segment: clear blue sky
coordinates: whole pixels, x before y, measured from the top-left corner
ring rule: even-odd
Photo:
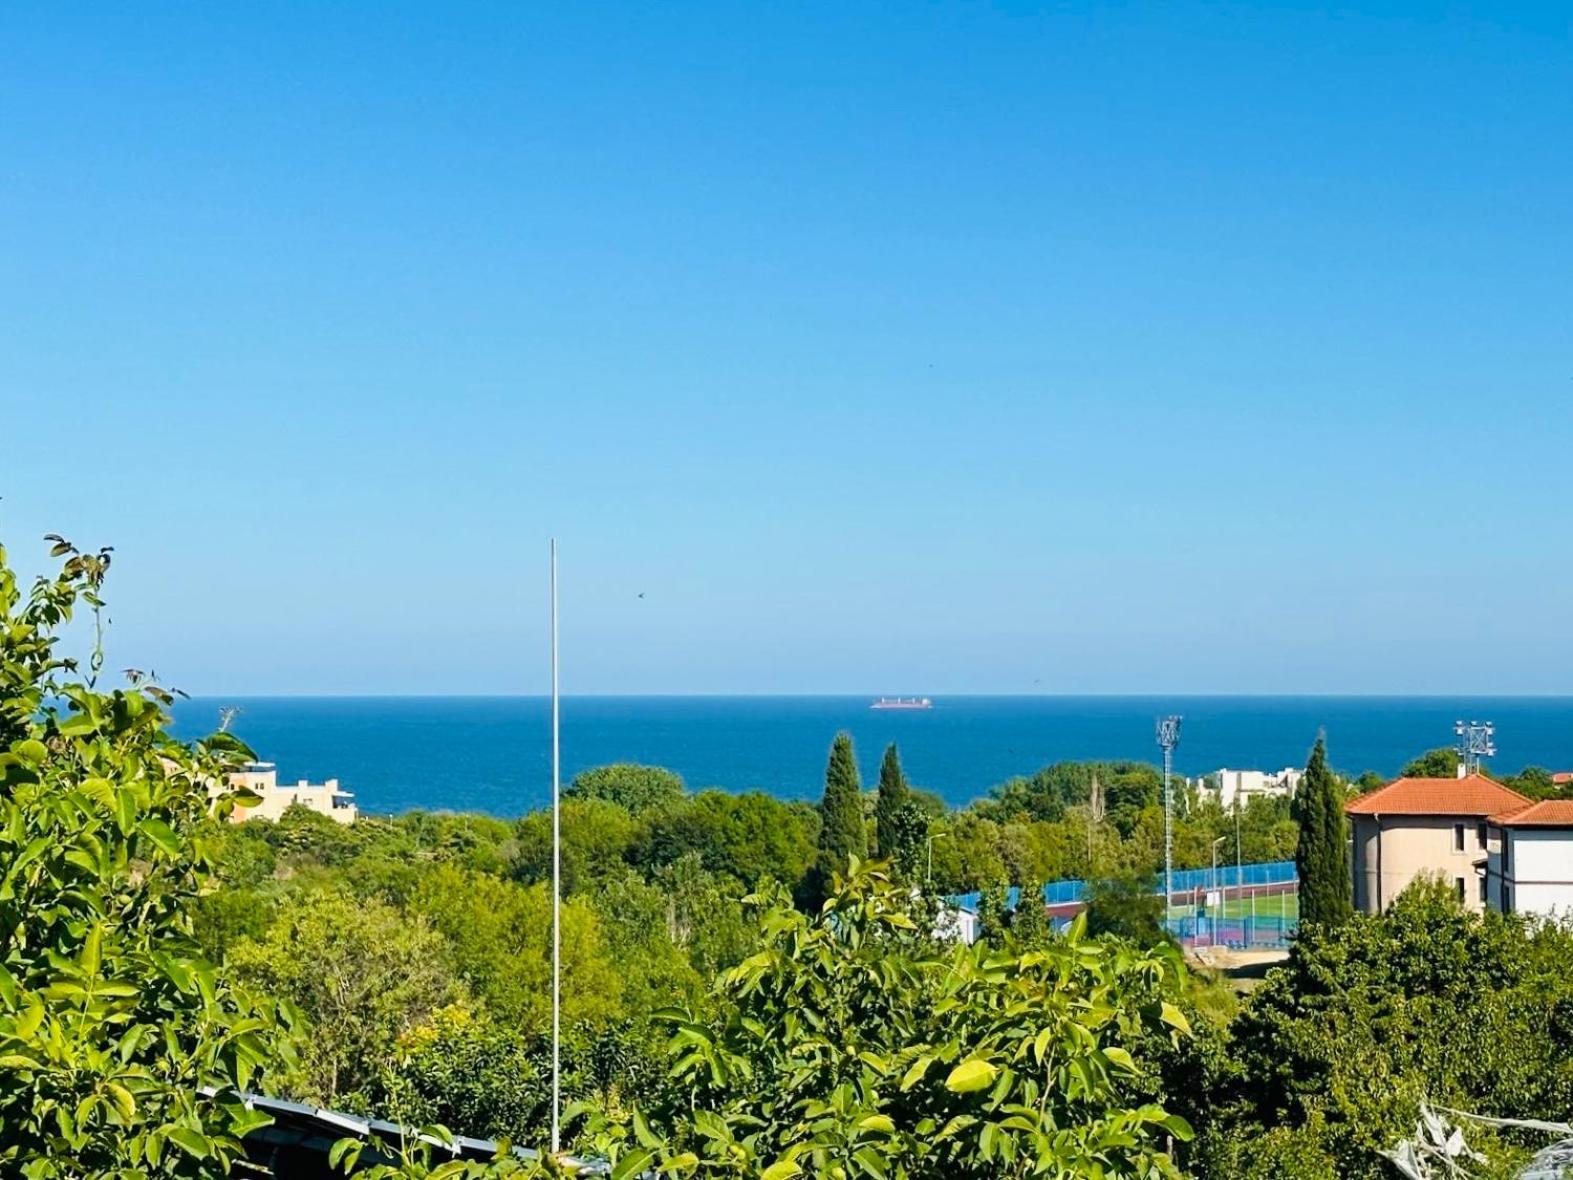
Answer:
[[[24,567],[39,568],[45,530],[118,547],[111,657],[200,692],[535,692],[544,689],[546,541],[563,539],[565,686],[569,691],[1573,692],[1573,514],[1573,41],[1567,4],[861,4],[8,4],[0,28],[0,531]]]

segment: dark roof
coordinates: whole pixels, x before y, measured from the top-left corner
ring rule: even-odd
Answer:
[[[261,1095],[245,1094],[247,1106],[271,1115],[273,1123],[245,1137],[243,1145],[247,1161],[264,1167],[281,1180],[342,1180],[342,1172],[328,1166],[328,1152],[342,1138],[358,1138],[368,1144],[362,1156],[363,1163],[395,1163],[389,1152],[418,1136],[417,1130],[398,1124]],[[434,1146],[433,1163],[445,1162],[445,1158],[484,1162],[495,1157],[500,1147],[495,1141],[458,1135],[451,1146],[429,1136],[426,1140]],[[608,1169],[599,1162],[572,1161],[586,1175],[604,1175]],[[512,1149],[520,1158],[534,1158],[538,1153],[521,1147]]]

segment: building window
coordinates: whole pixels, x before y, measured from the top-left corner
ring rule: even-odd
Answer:
[[[1478,848],[1482,850],[1486,849],[1488,845],[1487,825],[1484,821],[1478,824],[1477,833],[1477,838]]]
[[[1457,898],[1461,904],[1465,900],[1466,890],[1466,883],[1464,877],[1455,877],[1455,887]]]
[[[1465,848],[1465,826],[1461,823],[1454,825],[1454,848],[1455,852],[1463,852]]]
[[[1479,900],[1484,905],[1488,900],[1488,880],[1486,875],[1482,874],[1479,879]]]

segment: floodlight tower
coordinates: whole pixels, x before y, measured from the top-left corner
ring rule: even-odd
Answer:
[[[1172,854],[1173,820],[1172,787],[1173,753],[1178,743],[1182,718],[1176,714],[1158,720],[1156,727],[1157,742],[1163,753],[1164,833],[1164,873],[1165,921],[1169,920],[1172,892]]]
[[[1460,776],[1478,773],[1483,758],[1495,756],[1497,752],[1494,740],[1494,722],[1486,722],[1458,720],[1455,724],[1456,746],[1460,761]]]

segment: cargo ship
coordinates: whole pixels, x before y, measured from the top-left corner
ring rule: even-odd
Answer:
[[[931,699],[926,697],[900,698],[879,697],[870,705],[870,709],[881,710],[926,710],[934,707]]]

